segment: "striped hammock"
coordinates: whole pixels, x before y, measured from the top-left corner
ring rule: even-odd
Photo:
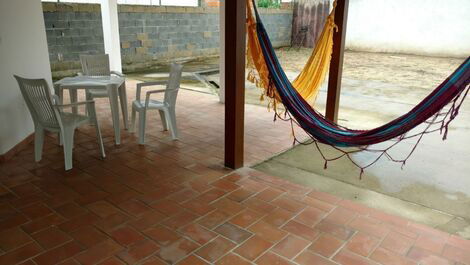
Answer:
[[[268,96],[277,97],[285,107],[285,113],[281,115],[275,110],[275,117],[287,120],[300,126],[312,139],[311,143],[316,145],[325,161],[325,169],[328,162],[346,156],[357,166],[361,169],[361,175],[365,169],[379,160],[383,155],[391,160],[404,164],[411,155],[419,142],[424,135],[431,132],[440,131],[445,141],[449,124],[457,115],[462,104],[470,88],[470,56],[465,60],[460,67],[436,88],[431,93],[409,112],[382,126],[369,130],[354,130],[343,127],[328,120],[320,113],[313,109],[310,105],[295,88],[288,79],[279,62],[255,5],[253,3],[249,5],[248,12],[254,11],[256,19],[256,37],[263,55],[264,62],[260,63],[267,70],[268,76],[266,81],[275,92]],[[403,159],[395,159],[387,152],[400,141],[413,137],[418,137],[416,144],[408,156]],[[368,151],[379,153],[378,158],[366,165],[360,165],[352,160],[351,154],[360,151]],[[318,143],[329,145],[340,151],[342,155],[328,158],[321,152]],[[381,150],[374,150],[368,146],[381,143],[390,140],[395,140],[388,148]],[[407,136],[406,134],[420,125],[424,125],[424,129]],[[294,134],[294,143],[302,143],[296,139]]]

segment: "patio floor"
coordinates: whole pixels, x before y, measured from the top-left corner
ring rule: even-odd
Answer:
[[[47,136],[43,161],[35,163],[33,159],[33,144],[0,167],[0,264],[191,264],[241,264],[277,265],[290,264],[340,264],[344,265],[367,264],[395,265],[400,264],[450,264],[455,265],[470,264],[470,241],[343,199],[307,188],[246,168],[233,172],[223,167],[223,107],[214,95],[182,90],[179,95],[177,113],[181,140],[171,141],[167,132],[162,132],[158,114],[148,115],[147,145],[139,146],[134,135],[124,131],[121,145],[115,147],[107,100],[98,100],[98,112],[106,143],[107,159],[100,160],[93,127],[84,127],[77,132],[74,153],[74,169],[68,172],[63,171],[63,154],[54,135]],[[246,159],[248,164],[253,164],[291,147],[290,125],[282,122],[274,124],[270,113],[260,106],[246,105]],[[129,100],[134,98],[135,81],[128,82]]]

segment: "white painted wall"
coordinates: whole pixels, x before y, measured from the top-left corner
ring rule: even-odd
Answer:
[[[423,55],[466,57],[470,55],[470,0],[350,0],[346,47],[352,50],[379,52],[408,53]]]
[[[47,42],[41,2],[40,0],[0,0],[0,112],[0,154],[4,154],[34,131],[31,117],[22,97],[18,86],[13,76],[15,74],[25,77],[38,78],[46,78],[51,86],[51,74]]]

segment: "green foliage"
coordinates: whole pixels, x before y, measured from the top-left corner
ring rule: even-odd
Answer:
[[[263,8],[280,8],[281,6],[281,0],[259,0],[258,3],[258,7]]]

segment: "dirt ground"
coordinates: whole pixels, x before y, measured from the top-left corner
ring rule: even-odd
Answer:
[[[427,94],[438,85],[458,67],[463,62],[463,58],[450,58],[430,57],[400,54],[374,53],[346,51],[344,59],[343,78],[348,79],[377,81],[387,83],[395,84],[401,87],[390,91],[378,91],[373,87],[361,87],[359,92],[365,95],[375,95],[379,92],[383,96],[405,96],[420,99]],[[288,71],[299,72],[304,66],[309,57],[312,50],[307,48],[298,49],[292,49],[282,48],[277,50],[277,54],[285,70]],[[344,87],[350,91],[355,88],[349,87]]]
[[[413,88],[426,91],[431,90],[439,84],[459,66],[463,62],[464,58],[454,58],[434,57],[400,54],[376,53],[346,51],[344,59],[343,78],[359,80],[369,80],[397,84],[404,87]],[[310,48],[293,49],[285,48],[280,48],[275,50],[283,67],[286,72],[300,72],[307,61],[312,51]],[[184,62],[185,67],[184,72],[192,72],[210,69],[217,68],[219,63],[218,57],[211,57],[201,60]],[[137,76],[150,73],[165,73],[168,69],[168,65],[164,65],[150,70],[146,73],[136,73],[130,74]]]
[[[399,84],[403,86],[428,90],[443,81],[456,68],[462,63],[463,59],[459,58],[430,57],[401,54],[373,53],[346,51],[344,59],[343,77],[346,78],[362,80],[372,80]],[[304,66],[312,51],[311,49],[305,48],[298,50],[281,48],[276,51],[285,70],[294,71],[300,71]]]

